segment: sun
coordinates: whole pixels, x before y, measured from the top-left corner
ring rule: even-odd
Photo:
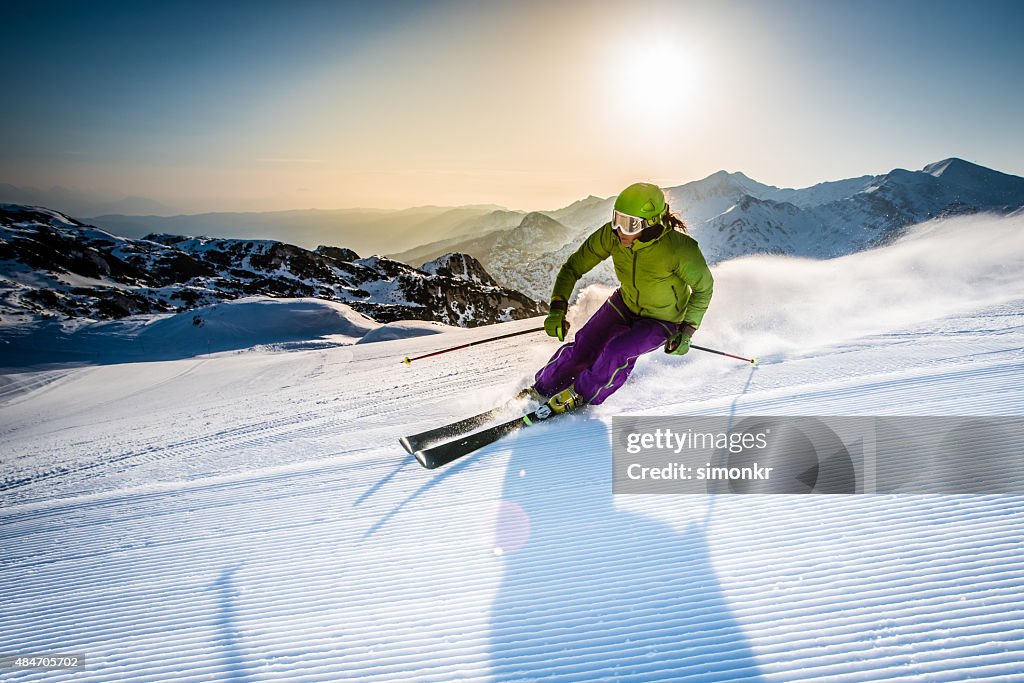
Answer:
[[[692,59],[681,46],[675,45],[667,41],[658,41],[634,46],[623,56],[623,67],[620,75],[623,79],[622,86],[638,97],[659,93],[664,96],[682,99],[684,92],[693,86],[694,72]]]
[[[619,41],[611,47],[603,88],[610,101],[612,114],[634,123],[660,124],[670,120],[676,120],[694,106],[699,78],[699,70],[694,56],[681,41],[674,41],[664,37],[641,41]]]

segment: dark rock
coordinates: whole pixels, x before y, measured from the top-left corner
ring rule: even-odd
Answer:
[[[27,310],[40,315],[52,313],[70,317],[117,318],[135,314],[185,310],[219,301],[254,295],[278,297],[315,297],[344,303],[381,323],[413,318],[469,327],[541,315],[542,305],[519,292],[499,286],[474,258],[456,253],[428,272],[377,255],[361,260],[353,250],[321,245],[315,252],[272,240],[236,240],[151,233],[141,240],[121,238],[45,209],[7,205],[0,206],[0,258],[12,269],[31,270],[49,285],[15,285],[0,292],[0,304],[7,310]],[[96,281],[95,286],[69,285],[62,278],[68,274]]]

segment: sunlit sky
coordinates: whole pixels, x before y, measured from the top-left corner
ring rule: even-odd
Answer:
[[[41,187],[60,185],[114,195],[140,195],[186,210],[381,207],[492,203],[519,209],[554,209],[590,194],[609,196],[637,179],[673,186],[725,168],[785,188],[923,165],[952,155],[1024,176],[1024,1],[553,2],[169,2],[8,2],[0,14],[0,65],[4,94],[0,115],[0,183]]]

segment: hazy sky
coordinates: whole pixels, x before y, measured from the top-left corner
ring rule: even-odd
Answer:
[[[396,208],[422,204],[494,203],[521,209],[554,209],[589,194],[610,195],[636,179],[676,185],[722,169],[739,170],[764,183],[795,187],[959,156],[1006,172],[1024,174],[1024,1],[590,2],[170,2],[7,2],[0,11],[0,71],[4,95],[0,115],[0,183],[46,187],[59,184],[117,195],[143,195],[189,210],[366,207]]]

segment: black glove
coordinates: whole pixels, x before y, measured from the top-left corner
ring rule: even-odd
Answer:
[[[675,355],[684,355],[690,350],[690,339],[697,329],[692,323],[683,323],[678,332],[667,340],[664,349],[665,353]]]

